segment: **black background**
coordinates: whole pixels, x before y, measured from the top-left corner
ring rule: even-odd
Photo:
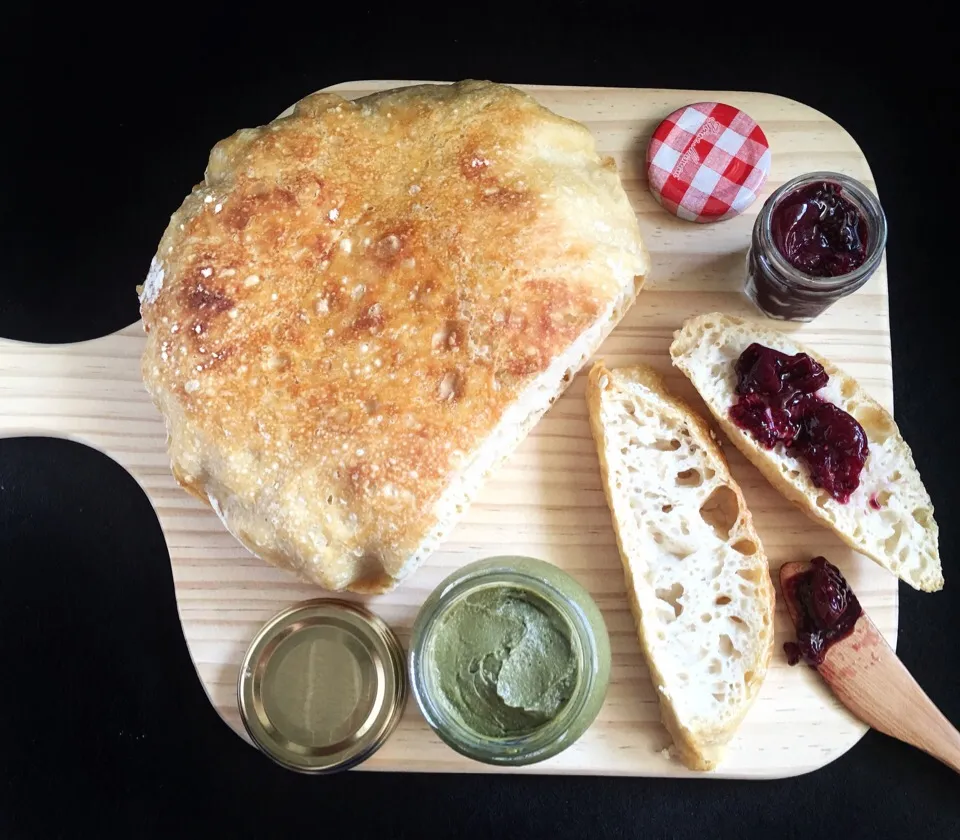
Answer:
[[[430,79],[489,78],[511,82],[763,90],[793,97],[826,112],[853,133],[870,161],[890,223],[888,250],[897,416],[937,507],[947,590],[931,596],[901,586],[900,655],[947,717],[960,722],[957,642],[960,626],[955,419],[949,407],[958,383],[956,357],[956,134],[948,129],[956,103],[955,45],[936,37],[937,22],[914,7],[917,28],[893,20],[886,35],[865,35],[862,9],[848,25],[832,11],[764,32],[765,7],[717,8],[706,18],[675,9],[673,18],[656,22],[637,6],[455,3],[439,15],[414,3],[376,7],[362,2],[295,14],[289,6],[132,6],[110,15],[26,4],[4,12],[0,73],[3,114],[0,132],[0,336],[58,342],[99,336],[137,320],[134,285],[141,281],[168,216],[202,174],[209,147],[235,129],[268,121],[295,99],[331,83],[362,78]],[[63,440],[0,440],[0,838],[98,837],[115,828],[127,836],[300,836],[335,833],[355,837],[649,837],[780,836],[956,837],[960,828],[960,778],[925,755],[873,732],[838,761],[806,777],[768,782],[358,774],[309,779],[278,769],[232,734],[209,705],[181,638],[164,540],[149,504],[131,477],[105,456]]]

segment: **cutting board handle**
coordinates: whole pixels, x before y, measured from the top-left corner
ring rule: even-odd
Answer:
[[[0,339],[0,437],[41,435],[66,438],[87,444],[110,455],[133,472],[157,455],[165,463],[165,432],[162,419],[152,404],[143,386],[139,368],[145,337],[140,321],[115,333],[85,342],[57,345],[40,344]]]

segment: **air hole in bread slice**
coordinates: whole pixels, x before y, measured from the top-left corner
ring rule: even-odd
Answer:
[[[745,580],[749,581],[756,584],[760,582],[762,574],[761,570],[758,568],[742,568],[737,570],[736,574]]]
[[[719,648],[722,655],[727,658],[740,659],[742,655],[741,652],[737,649],[729,635],[725,634],[721,634],[719,638]]]
[[[845,380],[841,386],[840,393],[842,397],[848,399],[853,396],[856,390],[856,383],[852,380]]]
[[[663,513],[669,513],[673,510],[673,506],[670,504],[664,504],[661,509]]]
[[[724,702],[726,698],[725,692],[721,693],[722,692],[714,692],[712,695],[714,699],[718,702]]]
[[[867,404],[855,407],[853,413],[854,418],[859,422],[864,429],[871,443],[882,443],[894,433],[895,429],[892,419],[883,410],[876,406]]]
[[[916,522],[924,528],[929,528],[931,523],[931,511],[926,508],[917,508],[912,511],[912,515]]]
[[[701,622],[708,623],[712,621],[713,617],[710,613],[703,613],[701,616]]]
[[[715,659],[711,661],[707,671],[711,674],[718,674],[722,672],[722,665],[719,659]]]
[[[830,497],[826,491],[821,491],[817,496],[816,503],[819,508],[826,508],[827,503]]]
[[[745,622],[740,616],[734,615],[730,617],[731,622],[744,628]]]
[[[875,495],[874,500],[877,507],[881,508],[887,505],[892,495],[889,491],[881,491]]]
[[[754,670],[746,670],[743,675],[744,682],[747,686],[754,680],[755,674]]]
[[[902,537],[903,527],[902,523],[895,522],[891,533],[884,542],[884,550],[888,555],[892,555],[897,547]]]
[[[730,603],[732,599],[726,595],[719,595],[715,600],[715,605],[722,606]]]
[[[730,487],[725,485],[720,485],[713,490],[700,508],[700,514],[705,523],[711,527],[720,541],[727,541],[739,515],[739,503],[736,495]]]
[[[755,555],[758,549],[756,543],[752,540],[745,538],[743,538],[732,544],[731,548],[738,553],[745,556],[750,556]]]
[[[670,606],[673,610],[675,619],[683,613],[683,605],[678,602],[684,593],[684,588],[680,583],[675,583],[668,589],[658,588],[655,593],[657,598]]]
[[[676,543],[670,536],[655,528],[650,531],[651,537],[656,545],[659,546],[663,556],[671,556],[677,560],[684,560],[693,553],[692,549],[688,546]],[[643,524],[638,513],[638,523]],[[684,531],[684,533],[689,533],[689,531]]]
[[[664,439],[657,439],[654,444],[654,448],[660,451],[676,451],[680,449],[681,445],[680,441],[677,439],[672,439],[668,440]]]
[[[698,470],[691,468],[678,473],[676,477],[676,485],[684,487],[696,487],[701,485],[703,481],[703,476]]]

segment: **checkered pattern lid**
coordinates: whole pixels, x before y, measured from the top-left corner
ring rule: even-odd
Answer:
[[[698,222],[720,221],[738,215],[755,200],[770,168],[769,144],[762,130],[751,117],[734,107],[720,103],[702,102],[683,107],[668,116],[655,130],[647,150],[648,179],[650,190],[661,205],[682,219]]]

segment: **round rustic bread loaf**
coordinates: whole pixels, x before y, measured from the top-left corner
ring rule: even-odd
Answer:
[[[236,133],[213,148],[205,177],[170,220],[141,293],[141,310],[148,339],[141,369],[147,388],[166,419],[173,470],[180,484],[213,507],[233,534],[252,552],[332,590],[383,591],[410,573],[450,530],[489,473],[521,440],[632,303],[650,263],[612,160],[600,158],[585,127],[555,115],[516,89],[480,81],[391,90],[352,102],[332,94],[314,94],[269,125]]]

